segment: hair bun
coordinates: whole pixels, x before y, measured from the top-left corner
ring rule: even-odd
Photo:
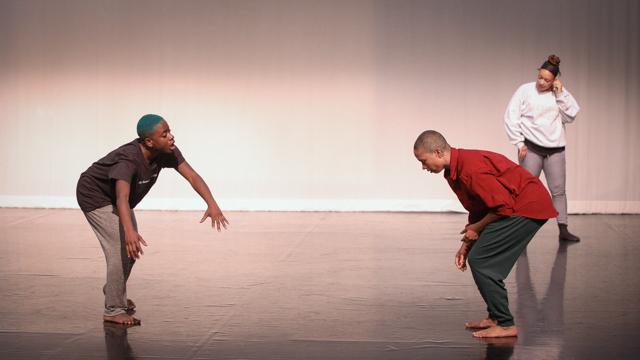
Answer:
[[[548,57],[548,62],[557,67],[559,67],[560,61],[561,61],[560,58],[553,54]]]

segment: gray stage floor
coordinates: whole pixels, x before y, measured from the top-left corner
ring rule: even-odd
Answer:
[[[456,270],[453,259],[467,215],[430,213],[323,213],[227,212],[231,227],[220,234],[199,223],[201,212],[136,212],[141,233],[149,245],[136,265],[128,285],[129,295],[138,304],[136,315],[143,325],[127,328],[103,325],[102,316],[105,263],[99,243],[79,210],[0,209],[0,359],[517,359],[633,359],[640,353],[640,262],[640,216],[571,216],[571,227],[584,241],[567,247],[558,243],[555,220],[544,225],[506,281],[520,336],[493,342],[474,339],[463,323],[486,316],[485,307],[469,272]]]

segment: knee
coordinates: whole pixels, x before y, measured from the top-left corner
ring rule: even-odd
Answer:
[[[472,248],[472,250],[468,256],[467,260],[470,267],[473,273],[477,275],[482,275],[487,276],[491,271],[491,263],[492,263],[491,259],[487,258],[487,255],[480,252],[474,252]]]
[[[550,194],[551,192],[552,197],[561,197],[565,195],[566,193],[566,189],[563,183],[562,185],[554,186],[550,186],[549,188]]]

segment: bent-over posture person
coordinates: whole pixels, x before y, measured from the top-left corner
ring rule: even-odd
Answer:
[[[137,225],[133,209],[144,197],[156,182],[162,168],[174,168],[189,182],[194,189],[205,201],[208,207],[200,223],[211,217],[212,226],[220,231],[221,226],[226,229],[228,222],[222,213],[205,182],[184,159],[180,151],[175,145],[175,140],[166,121],[161,116],[149,114],[142,117],[137,124],[137,131],[139,138],[121,146],[94,163],[81,175],[77,185],[77,199],[81,209],[101,244],[107,263],[107,278],[103,290],[105,297],[104,321],[126,324],[137,324],[141,322],[126,313],[135,308],[135,304],[127,298],[126,284],[135,261],[144,255],[141,244],[147,246],[146,242],[138,233]]]
[[[465,209],[469,211],[468,223],[462,231],[462,245],[455,257],[455,265],[461,270],[465,272],[467,259],[475,282],[488,308],[488,317],[479,321],[475,321],[465,324],[469,328],[485,329],[472,334],[476,337],[505,337],[516,336],[518,332],[510,309],[504,281],[522,252],[539,229],[545,224],[548,219],[557,216],[548,192],[539,179],[520,166],[514,163],[502,155],[488,151],[457,149],[451,147],[440,133],[431,130],[421,133],[414,145],[414,154],[421,163],[423,169],[435,174],[444,171],[445,178]]]

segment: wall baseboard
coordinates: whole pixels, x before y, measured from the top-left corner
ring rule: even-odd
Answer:
[[[218,199],[218,204],[223,210],[230,211],[359,211],[367,212],[378,211],[405,212],[466,212],[456,200],[426,200],[404,199]],[[569,201],[569,214],[640,214],[640,201]],[[74,197],[39,196],[0,196],[0,207],[25,208],[49,208],[78,209],[78,205]],[[141,210],[201,210],[205,209],[205,204],[200,198],[146,198],[135,208]]]

